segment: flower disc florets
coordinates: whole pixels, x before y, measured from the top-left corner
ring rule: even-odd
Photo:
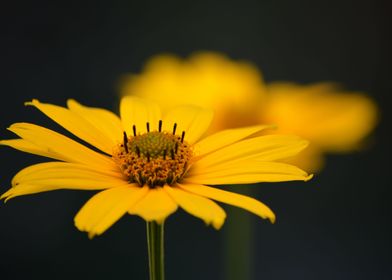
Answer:
[[[134,136],[128,137],[124,131],[124,142],[118,146],[113,156],[122,171],[128,178],[130,182],[135,182],[142,186],[146,184],[151,187],[162,186],[165,184],[173,184],[181,179],[187,170],[189,162],[193,153],[188,143],[184,139],[184,131],[181,136],[175,134],[176,124],[174,126],[172,133],[161,131],[162,123],[160,122],[158,131],[149,131],[149,126],[147,123],[148,132],[140,134],[136,134],[136,129],[134,125]]]

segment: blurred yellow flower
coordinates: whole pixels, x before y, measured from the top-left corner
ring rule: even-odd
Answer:
[[[225,212],[214,200],[243,208],[263,218],[267,218],[274,222],[276,216],[266,205],[252,198],[205,185],[241,184],[298,180],[307,180],[311,178],[306,172],[294,166],[278,161],[298,153],[307,146],[307,141],[294,136],[280,135],[258,135],[267,127],[261,125],[221,131],[200,140],[213,118],[212,111],[192,105],[179,106],[162,115],[159,106],[152,102],[136,97],[123,97],[120,106],[120,117],[104,109],[86,107],[73,100],[69,100],[66,108],[33,100],[26,104],[35,107],[80,139],[94,147],[93,149],[52,130],[30,123],[14,123],[8,129],[21,138],[0,141],[0,145],[6,145],[21,151],[42,156],[56,160],[30,166],[17,173],[12,180],[12,187],[0,197],[7,200],[13,197],[60,189],[101,190],[84,205],[75,218],[75,224],[79,230],[88,232],[90,237],[101,234],[125,214],[138,215],[147,221],[161,223],[179,207],[219,229],[223,225],[226,216]]]
[[[377,120],[377,109],[373,101],[362,94],[358,93],[345,92],[332,83],[322,83],[310,85],[301,85],[289,83],[274,83],[266,85],[263,81],[262,76],[256,67],[249,63],[233,61],[220,54],[207,52],[195,54],[184,60],[172,55],[163,55],[154,57],[148,61],[142,74],[136,75],[128,75],[123,81],[121,88],[121,95],[136,95],[149,98],[157,102],[165,109],[169,109],[180,104],[193,104],[214,109],[217,116],[209,132],[223,129],[264,123],[277,125],[279,129],[268,133],[291,133],[308,139],[312,145],[291,161],[308,170],[317,171],[323,166],[323,153],[328,152],[346,152],[354,150],[360,147],[364,138],[369,134],[376,124]]]
[[[213,108],[215,112],[213,121],[210,128],[211,133],[222,129],[240,127],[249,124],[259,124],[258,117],[255,113],[265,92],[264,84],[259,72],[253,65],[245,62],[232,62],[223,56],[211,53],[195,54],[186,61],[171,55],[163,55],[155,57],[146,64],[143,74],[139,75],[131,75],[124,80],[121,90],[123,96],[130,95],[136,95],[153,100],[159,104],[164,111],[168,110],[182,104],[191,104],[204,107]]]

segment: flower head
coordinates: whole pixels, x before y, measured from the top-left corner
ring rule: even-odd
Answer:
[[[148,221],[162,222],[179,207],[219,229],[223,225],[226,213],[214,200],[243,208],[263,218],[275,220],[274,213],[264,204],[252,198],[226,191],[208,185],[238,184],[298,180],[308,180],[311,176],[297,167],[276,161],[293,156],[306,147],[307,142],[295,136],[279,135],[259,136],[267,126],[254,126],[222,131],[200,140],[213,118],[212,111],[191,105],[178,107],[161,116],[160,108],[154,103],[135,97],[124,97],[120,105],[120,118],[108,111],[102,109],[86,107],[73,100],[68,100],[68,108],[47,104],[34,100],[26,105],[34,106],[77,137],[95,148],[93,149],[59,133],[31,123],[16,123],[10,126],[9,130],[18,135],[18,139],[2,140],[0,144],[9,146],[22,151],[57,160],[28,166],[14,176],[11,188],[1,196],[7,200],[17,196],[59,189],[102,190],[88,201],[75,217],[75,225],[79,230],[88,232],[90,237],[101,234],[126,213],[137,215]]]
[[[268,133],[288,133],[298,135],[310,141],[311,145],[303,152],[291,160],[295,164],[307,170],[318,171],[322,166],[324,153],[329,152],[340,153],[354,150],[361,146],[363,140],[373,129],[377,122],[377,108],[373,101],[363,94],[344,91],[332,83],[321,83],[309,85],[300,85],[292,83],[279,83],[265,84],[259,71],[256,67],[249,63],[231,60],[220,54],[212,53],[198,53],[186,59],[181,59],[174,56],[160,55],[149,60],[143,72],[138,75],[130,75],[122,85],[122,96],[135,95],[152,99],[165,109],[169,109],[180,104],[190,104],[207,106],[214,109],[218,116],[211,127],[210,132],[230,128],[268,123],[277,125],[278,129]]]

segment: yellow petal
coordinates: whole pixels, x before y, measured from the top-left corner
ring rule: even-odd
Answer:
[[[139,201],[148,191],[147,187],[142,188],[130,185],[123,187],[119,187],[103,191],[94,196],[83,206],[74,219],[75,225],[79,230],[88,232],[90,238],[103,233],[124,215],[130,207]]]
[[[11,131],[22,138],[46,151],[48,155],[53,158],[76,163],[82,163],[87,165],[109,170],[118,170],[118,168],[112,160],[112,159],[96,152],[80,144],[73,140],[53,131],[37,125],[26,123],[16,123],[7,128]]]
[[[206,109],[201,108],[196,106],[189,105],[187,106],[180,106],[170,111],[165,116],[163,122],[164,130],[168,131],[172,131],[175,123],[177,124],[177,134],[180,135],[185,130],[185,139],[188,143],[192,144],[196,142],[207,130],[212,120],[213,116],[212,110]]]
[[[133,130],[132,128],[135,124],[137,133],[143,133],[147,131],[147,121],[149,123],[151,130],[158,130],[158,124],[161,117],[161,113],[159,108],[157,104],[148,101],[137,97],[125,97],[121,99],[120,108],[120,114],[124,129],[129,135],[133,135]]]
[[[173,200],[160,186],[154,189],[150,189],[146,196],[136,204],[131,207],[128,212],[132,214],[138,215],[147,221],[156,221],[161,224],[170,214],[174,213],[177,209],[177,204]]]
[[[37,100],[33,99],[32,102],[26,102],[26,105],[34,106],[50,118],[81,139],[87,142],[108,154],[112,154],[113,146],[117,143],[113,143],[110,138],[109,138],[88,121],[71,111],[65,108],[58,106],[50,104],[41,103]],[[121,139],[121,134],[120,134],[118,139]]]
[[[1,198],[6,198],[7,200],[17,196],[25,195],[54,190],[63,189],[88,190],[93,190],[110,188],[128,185],[128,182],[119,176],[115,177],[81,166],[67,163],[43,163],[27,167],[16,174],[12,181],[12,188],[2,195]]]
[[[184,181],[189,183],[214,185],[229,184],[245,184],[263,182],[277,182],[284,181],[301,180],[305,181],[310,179],[312,177],[302,170],[292,165],[276,162],[260,162],[252,160],[246,160],[233,163],[225,162],[206,169],[198,166],[198,161],[193,165],[186,176]]]
[[[268,135],[248,139],[238,142],[221,149],[209,154],[197,161],[198,166],[206,169],[212,166],[226,162],[229,163],[233,163],[245,160],[268,161],[280,160],[291,157],[297,154],[307,146],[308,142],[295,136],[283,135]]]
[[[194,149],[198,156],[204,155],[232,144],[237,142],[248,137],[250,137],[266,129],[272,128],[274,126],[260,125],[248,127],[241,128],[224,130],[211,135],[204,138],[200,141],[195,144]]]
[[[23,139],[11,139],[9,140],[0,140],[0,145],[3,145],[8,146],[21,151],[33,154],[50,158],[60,160],[65,160],[67,159],[63,157],[52,152],[49,152],[46,148],[38,146]]]
[[[176,187],[164,186],[164,190],[168,193],[179,206],[189,213],[203,220],[207,225],[212,224],[215,229],[220,229],[224,222],[226,217],[224,210],[218,205],[214,202],[207,198],[190,193]]]
[[[111,139],[111,143],[113,146],[117,144],[119,140],[121,141],[123,134],[123,129],[121,121],[118,116],[111,112],[100,108],[96,108],[88,107],[82,105],[74,100],[71,99],[67,101],[67,105],[69,109],[80,117],[83,118],[102,133],[106,138]]]
[[[181,188],[192,193],[206,197],[218,201],[238,207],[242,208],[259,216],[264,219],[268,218],[273,224],[275,221],[275,216],[273,212],[265,205],[259,201],[250,197],[210,187],[202,185],[188,184],[178,184]]]
[[[58,162],[48,162],[32,165],[27,167],[18,172],[12,179],[12,185],[14,186],[18,184],[31,182],[32,181],[52,178],[93,178],[98,180],[107,181],[122,181],[126,180],[123,176],[120,171],[113,171],[102,169],[98,169],[83,165],[79,164],[72,163]]]

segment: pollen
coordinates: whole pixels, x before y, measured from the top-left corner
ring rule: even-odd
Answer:
[[[133,126],[133,136],[128,136],[124,131],[124,138],[123,142],[117,146],[113,154],[113,158],[120,168],[124,175],[128,178],[129,182],[138,183],[140,186],[147,185],[152,188],[158,186],[162,186],[166,184],[172,185],[180,180],[186,172],[189,166],[189,162],[192,157],[193,152],[189,144],[184,140],[185,132],[182,132],[180,136],[176,134],[177,125],[174,124],[172,132],[162,131],[162,121],[159,121],[158,130],[154,131],[150,131],[150,124],[146,123],[147,129],[147,133],[138,134],[136,126]]]

